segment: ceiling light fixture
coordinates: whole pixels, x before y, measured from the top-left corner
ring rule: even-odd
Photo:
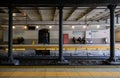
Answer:
[[[88,26],[83,26],[84,29],[88,28],[86,27]]]
[[[24,29],[27,29],[27,26],[24,26]]]
[[[49,29],[53,28],[51,27],[53,26],[49,26]]]
[[[97,28],[100,28],[100,25],[97,25]]]
[[[16,16],[16,13],[13,13],[13,16]]]
[[[74,27],[76,26],[72,26],[72,29],[76,28]]]
[[[15,26],[11,27],[14,29],[15,29]]]
[[[36,26],[36,29],[39,29],[39,26]]]

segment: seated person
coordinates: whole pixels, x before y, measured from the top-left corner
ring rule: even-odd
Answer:
[[[24,42],[24,38],[22,37],[18,37],[17,40],[18,44],[23,44]]]
[[[81,43],[82,40],[80,36],[77,40],[78,41]]]
[[[85,41],[85,37],[82,38],[82,43],[85,44],[86,40]]]

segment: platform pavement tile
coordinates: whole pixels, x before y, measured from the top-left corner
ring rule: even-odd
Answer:
[[[35,72],[46,72],[48,70],[44,69],[36,69]]]
[[[73,78],[93,78],[95,77],[87,76],[81,76],[77,77],[70,77]]]
[[[77,71],[71,68],[67,68],[69,69],[64,69],[64,71],[68,72],[72,72]]]
[[[51,77],[53,76],[47,76],[44,78],[57,78],[57,76]],[[39,78],[41,78],[40,76]]]
[[[61,68],[58,69],[57,67],[55,70],[56,72],[60,72],[65,71],[63,72],[68,71],[67,68],[62,69],[64,68],[59,69]]]
[[[68,72],[56,72],[56,75],[57,77],[62,76],[68,76],[67,73]]]
[[[110,76],[114,77],[115,75],[111,72],[101,72],[101,76]]]
[[[56,72],[45,72],[45,76],[56,76]]]
[[[86,69],[88,68],[80,69],[82,68],[79,69],[78,67],[77,71],[79,71],[80,73],[80,71],[84,72],[93,71],[98,71],[99,69],[98,70],[94,69],[88,69],[90,68]]]
[[[36,69],[32,69],[22,68],[21,69],[17,69],[15,70],[16,72],[18,71],[21,72],[19,71],[23,72],[21,71],[26,72],[30,72],[30,71],[34,72],[35,70]]]
[[[120,77],[114,76],[109,76],[105,77],[106,76],[100,78],[120,78]],[[96,76],[96,78],[97,78],[97,77]],[[99,77],[98,76],[98,78],[99,78]]]
[[[79,76],[79,73],[77,72],[67,72],[67,75],[70,76]]]
[[[44,76],[34,76],[31,78],[47,78]],[[25,78],[26,78],[26,77],[25,76]],[[49,78],[50,78],[50,77],[49,76]]]
[[[8,78],[32,78],[34,77],[29,77],[23,76],[17,77],[19,76],[12,76]],[[40,78],[40,77],[39,76],[39,78]]]
[[[72,78],[68,76],[60,76],[62,77],[58,76],[56,77],[59,78]]]
[[[88,72],[78,72],[79,76],[89,76],[90,78],[91,74]]]
[[[0,72],[4,72],[3,71],[7,72],[12,71],[16,71],[16,69],[6,68],[0,68]]]
[[[91,76],[96,77],[97,76],[101,76],[101,73],[99,72],[89,72]]]
[[[0,78],[11,78],[8,76],[0,76]]]
[[[36,76],[34,77],[39,76],[45,76],[45,72],[15,72],[11,75],[14,76],[30,76],[28,77],[32,76]]]
[[[44,71],[51,72],[49,71],[55,72],[57,70],[52,68],[48,68]]]
[[[1,74],[0,72],[0,76],[10,76],[15,72],[2,72]]]
[[[68,78],[82,78],[79,76],[71,76]]]
[[[114,75],[115,75],[120,77],[120,72],[112,72],[114,71],[110,72]]]

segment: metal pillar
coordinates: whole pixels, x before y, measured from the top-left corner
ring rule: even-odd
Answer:
[[[68,64],[68,61],[64,59],[63,52],[63,7],[61,6],[58,7],[59,11],[59,60],[58,64]]]
[[[12,25],[13,27],[13,7],[8,7],[9,18],[9,22],[8,35],[8,43],[9,41],[8,46],[8,59],[9,57],[8,62],[12,64],[17,65],[19,64],[19,61],[18,60],[14,60],[13,55],[12,49],[12,45],[13,41],[12,40],[13,36],[12,31],[13,33]]]
[[[116,62],[115,49],[115,11],[116,5],[108,5],[108,7],[110,11],[110,56],[108,60],[107,60],[109,64],[119,64],[119,62]]]
[[[115,12],[116,5],[108,5],[108,7],[110,11],[110,56],[109,61],[116,61],[115,54],[115,23],[114,20],[115,22],[114,18],[115,20],[115,15],[114,10]]]
[[[12,7],[8,7],[9,12],[8,10],[9,16],[9,22],[8,35],[8,43],[9,41],[8,46],[8,56],[10,61],[13,61],[12,46],[12,40],[13,34],[12,36],[13,28],[12,30],[13,22],[13,18],[12,14],[13,12],[13,8]]]
[[[60,61],[64,60],[63,53],[63,7],[58,7],[59,9],[59,59]]]

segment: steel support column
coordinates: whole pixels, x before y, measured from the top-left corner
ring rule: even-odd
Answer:
[[[115,54],[115,11],[116,5],[108,5],[107,7],[109,8],[110,12],[110,56],[108,60],[107,61],[108,64],[120,64],[120,62],[117,62]]]
[[[69,64],[68,61],[64,59],[63,52],[63,6],[58,6],[59,12],[59,59],[58,64]],[[63,3],[61,2],[60,0],[61,4]]]
[[[109,61],[116,61],[115,54],[115,11],[116,5],[108,5],[108,7],[110,11],[110,56]]]
[[[59,59],[60,61],[64,60],[63,51],[63,7],[61,5],[59,8],[58,6],[59,12]]]
[[[13,22],[13,15],[12,17],[13,11],[13,7],[8,7],[9,18],[9,22],[8,33],[8,56],[10,61],[13,61],[13,57],[12,46],[12,41],[13,33],[12,35],[13,29],[12,30]]]
[[[19,65],[19,61],[14,59],[13,57],[12,46],[13,40],[12,42],[13,36],[13,32],[12,34],[13,30],[13,27],[12,29],[13,23],[13,7],[9,6],[11,7],[8,7],[9,18],[9,22],[8,35],[8,43],[9,41],[8,46],[8,59],[9,57],[8,61],[9,63],[7,64]]]

